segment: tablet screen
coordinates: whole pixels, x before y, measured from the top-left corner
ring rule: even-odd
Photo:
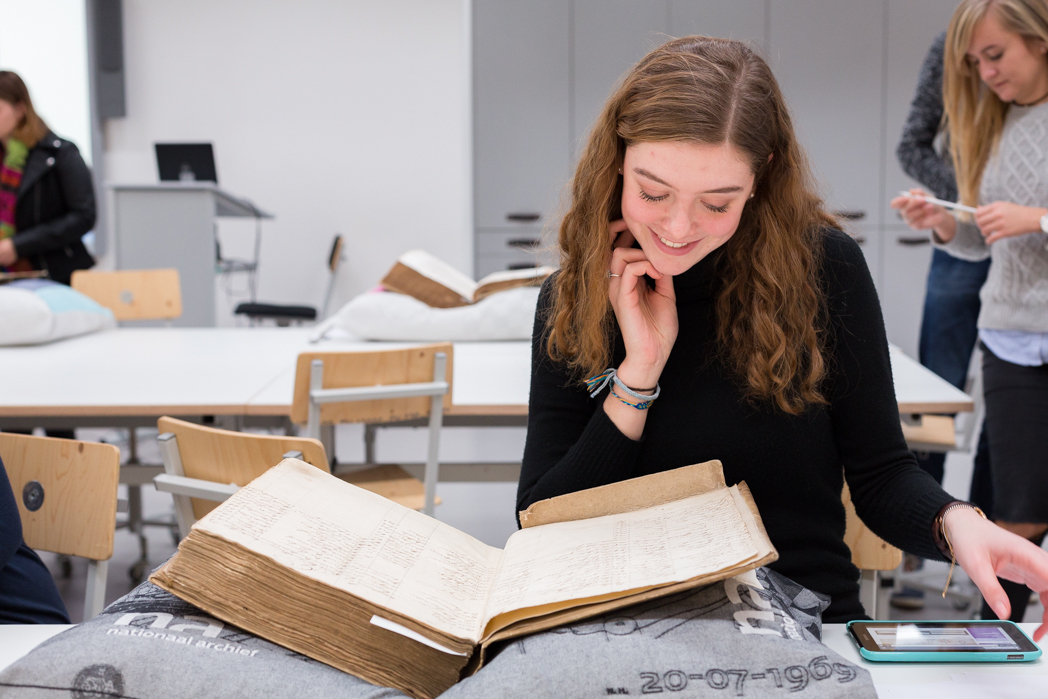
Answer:
[[[868,625],[866,630],[881,651],[924,651],[947,650],[970,651],[1016,651],[1021,650],[1018,644],[1000,626],[979,624],[968,625],[961,623],[956,625],[939,626],[908,624],[893,626]]]

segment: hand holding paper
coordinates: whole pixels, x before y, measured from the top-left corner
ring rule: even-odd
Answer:
[[[952,239],[956,231],[956,221],[946,210],[943,206],[934,202],[941,202],[920,189],[912,189],[908,192],[904,192],[890,202],[891,207],[898,210],[904,221],[912,228],[919,231],[932,229],[940,240],[947,242]],[[942,202],[956,209],[962,206],[951,202]],[[962,207],[966,210],[974,212],[971,207]]]

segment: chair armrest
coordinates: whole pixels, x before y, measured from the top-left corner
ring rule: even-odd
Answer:
[[[318,404],[361,401],[383,399],[432,396],[443,396],[449,391],[450,387],[446,381],[436,381],[432,382],[346,388],[324,389],[310,389],[310,398]]]
[[[174,494],[220,502],[224,501],[234,494],[240,487],[234,484],[223,484],[205,480],[167,474],[162,474],[154,477],[154,483],[157,490]]]

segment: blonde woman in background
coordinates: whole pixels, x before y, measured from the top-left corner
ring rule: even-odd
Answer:
[[[964,0],[949,23],[944,53],[944,102],[946,122],[961,203],[978,207],[973,216],[961,220],[918,197],[899,197],[891,202],[913,229],[934,231],[935,243],[953,255],[968,260],[992,259],[989,274],[980,294],[979,336],[982,349],[986,418],[994,485],[994,517],[1000,526],[1040,545],[1048,528],[1048,188],[1048,4],[1043,0]],[[1001,580],[1011,602],[1011,620],[1021,621],[1031,591],[1017,582]],[[984,619],[995,616],[989,606],[983,605]]]

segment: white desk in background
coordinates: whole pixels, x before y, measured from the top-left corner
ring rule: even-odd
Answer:
[[[998,675],[1003,686],[1031,686],[1039,693],[1028,695],[1034,697],[1048,696],[1048,662],[1043,658],[1027,663],[971,663],[967,664],[925,663],[874,663],[863,660],[847,633],[844,624],[825,624],[823,630],[823,640],[826,645],[847,660],[869,671],[881,697],[912,697],[918,699],[936,699],[941,696],[956,699],[980,695],[963,693],[961,687],[951,680],[953,675]],[[0,625],[0,671],[24,656],[43,641],[71,627],[64,625]],[[1038,625],[1034,623],[1020,625],[1031,637]],[[1022,694],[1010,694],[1005,696],[1025,696]]]
[[[123,328],[43,345],[24,347],[0,347],[0,363],[6,370],[0,393],[0,428],[30,427],[151,426],[160,415],[247,418],[279,425],[290,415],[296,358],[303,351],[361,351],[409,346],[416,343],[375,343],[330,341],[309,345],[312,328]],[[455,343],[453,405],[448,414],[451,425],[457,415],[511,418],[515,424],[525,424],[530,370],[530,345],[526,342],[507,343]]]
[[[290,415],[296,357],[303,351],[362,351],[406,346],[410,343],[377,343],[330,340],[312,346],[308,341],[313,328],[124,328],[30,347],[0,347],[0,362],[5,374],[0,393],[0,427],[44,427],[150,425],[161,415],[249,418],[280,424]],[[447,424],[526,424],[530,374],[530,341],[454,344],[452,406],[447,414]],[[899,409],[902,414],[951,413],[972,410],[970,398],[893,347],[891,357]]]
[[[203,328],[122,328],[43,345],[0,348],[0,360],[5,367],[5,378],[0,389],[0,426],[107,426],[154,425],[160,415],[192,415],[243,416],[248,403],[307,343],[308,329],[255,328],[241,329]]]

